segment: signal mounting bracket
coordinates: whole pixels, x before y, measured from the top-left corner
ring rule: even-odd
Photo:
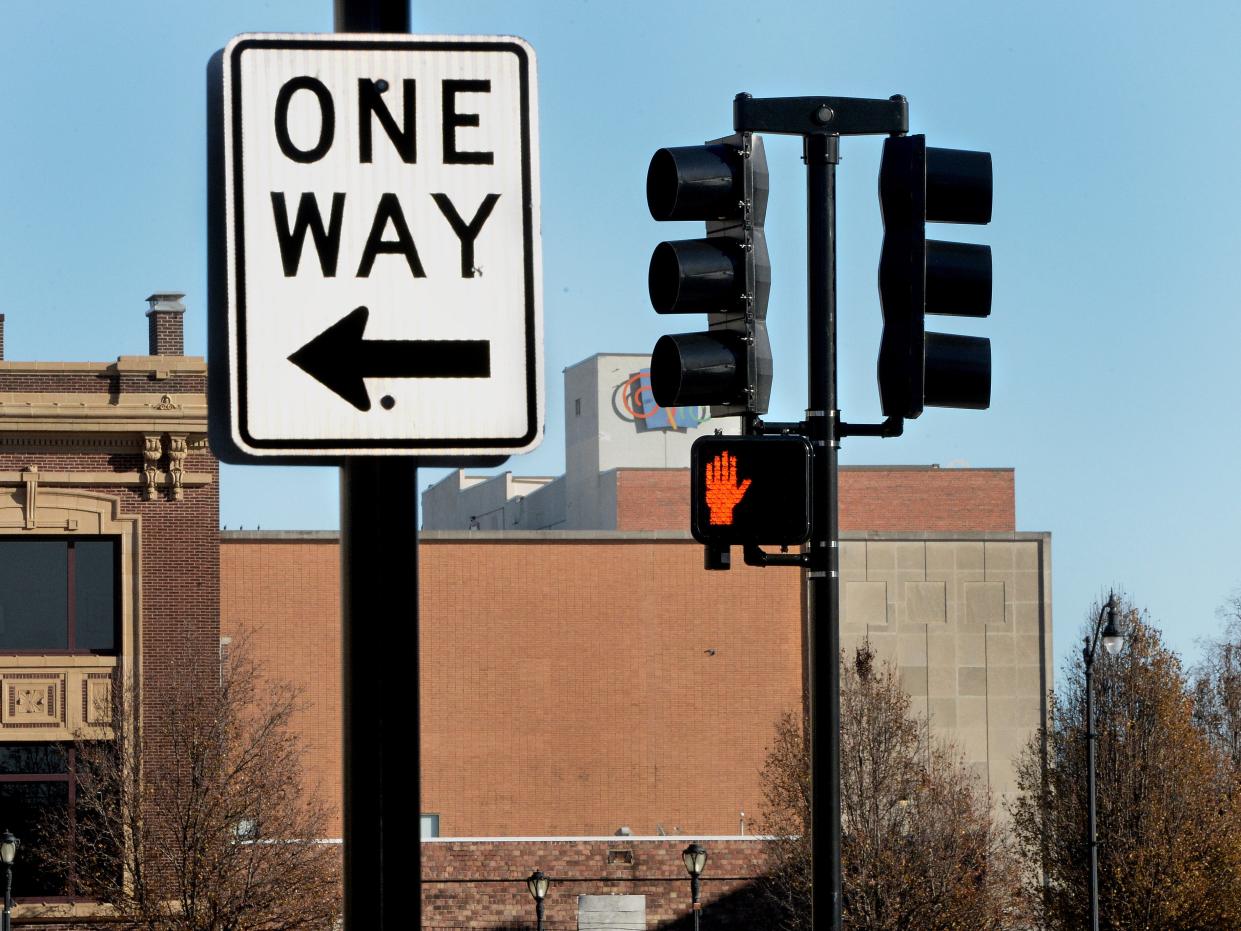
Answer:
[[[902,95],[896,95],[887,99],[836,97],[791,97],[755,98],[746,93],[739,93],[734,100],[734,129],[739,132],[760,132],[795,135],[905,135],[908,131],[908,103]]]

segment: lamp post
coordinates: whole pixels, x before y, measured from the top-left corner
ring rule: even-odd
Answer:
[[[704,869],[707,858],[707,849],[696,842],[690,844],[682,853],[682,859],[691,879],[691,894],[694,931],[699,931],[699,915],[701,908],[699,899],[700,889],[700,877]]]
[[[1108,654],[1115,655],[1124,645],[1124,637],[1117,626],[1114,594],[1110,593],[1107,601],[1101,609],[1095,625],[1092,637],[1085,638],[1083,652],[1085,672],[1087,741],[1088,819],[1087,831],[1089,860],[1089,899],[1090,931],[1099,931],[1098,861],[1098,846],[1096,816],[1095,755],[1097,736],[1095,726],[1092,680],[1093,664],[1100,638]]]
[[[4,863],[6,874],[6,883],[4,905],[2,916],[3,920],[0,924],[1,931],[10,931],[11,923],[12,898],[11,894],[12,882],[12,868],[20,842],[7,828],[0,836],[0,861]]]
[[[544,911],[544,899],[550,885],[550,878],[541,871],[536,869],[526,880],[527,887],[536,904],[536,931],[543,931]]]

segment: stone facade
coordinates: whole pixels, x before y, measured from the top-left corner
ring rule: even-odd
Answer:
[[[154,775],[165,762],[158,721],[171,682],[187,668],[215,670],[219,654],[218,464],[206,444],[206,367],[203,359],[164,352],[179,345],[180,314],[173,314],[175,324],[152,325],[150,355],[124,356],[111,363],[0,362],[0,538],[6,541],[114,540],[119,564],[116,581],[119,630],[115,650],[23,652],[0,656],[0,743],[17,746],[67,741],[76,734],[106,738],[111,733],[111,690],[130,683],[140,690],[147,744],[144,765]],[[99,913],[93,906],[63,902],[43,904],[27,899],[16,907],[14,925],[70,913],[83,923]],[[14,893],[23,897],[19,878]]]

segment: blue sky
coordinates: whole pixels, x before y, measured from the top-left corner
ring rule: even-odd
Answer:
[[[707,3],[480,1],[413,5],[414,30],[426,33],[516,33],[533,44],[539,60],[548,425],[542,448],[505,466],[518,474],[562,472],[561,370],[596,351],[646,352],[662,332],[685,328],[650,311],[644,281],[650,249],[678,231],[649,220],[642,187],[650,154],[660,146],[694,143],[729,132],[734,94],[908,97],[912,127],[933,145],[988,150],[995,161],[995,210],[991,226],[945,228],[940,236],[992,244],[995,282],[992,318],[954,327],[993,340],[993,403],[989,412],[930,410],[895,440],[849,439],[843,463],[932,463],[1016,468],[1018,528],[1052,532],[1056,655],[1065,658],[1093,601],[1112,584],[1122,588],[1163,628],[1171,645],[1193,659],[1196,640],[1217,631],[1216,610],[1240,584],[1236,348],[1241,342],[1241,192],[1237,169],[1241,10],[1233,4],[1016,2]],[[331,31],[330,1],[8,3],[0,39],[3,210],[0,214],[0,311],[6,314],[6,354],[11,359],[107,360],[146,348],[145,297],[158,289],[187,291],[187,350],[206,353],[205,72],[208,57],[237,32]],[[847,421],[878,418],[873,366],[881,327],[875,279],[881,229],[875,190],[880,140],[846,139],[839,174],[840,397]],[[772,194],[767,226],[774,270],[770,320],[776,368],[772,419],[797,419],[805,405],[804,176],[795,140],[768,139]],[[329,528],[337,525],[336,470],[226,467],[222,479],[222,523],[230,527]]]

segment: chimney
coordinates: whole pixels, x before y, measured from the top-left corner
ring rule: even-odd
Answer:
[[[0,314],[0,361],[4,361],[4,324],[5,318],[4,314]]]
[[[151,308],[145,313],[149,320],[149,355],[184,356],[183,317],[185,307],[181,300],[185,295],[179,292],[154,293],[147,298]]]

